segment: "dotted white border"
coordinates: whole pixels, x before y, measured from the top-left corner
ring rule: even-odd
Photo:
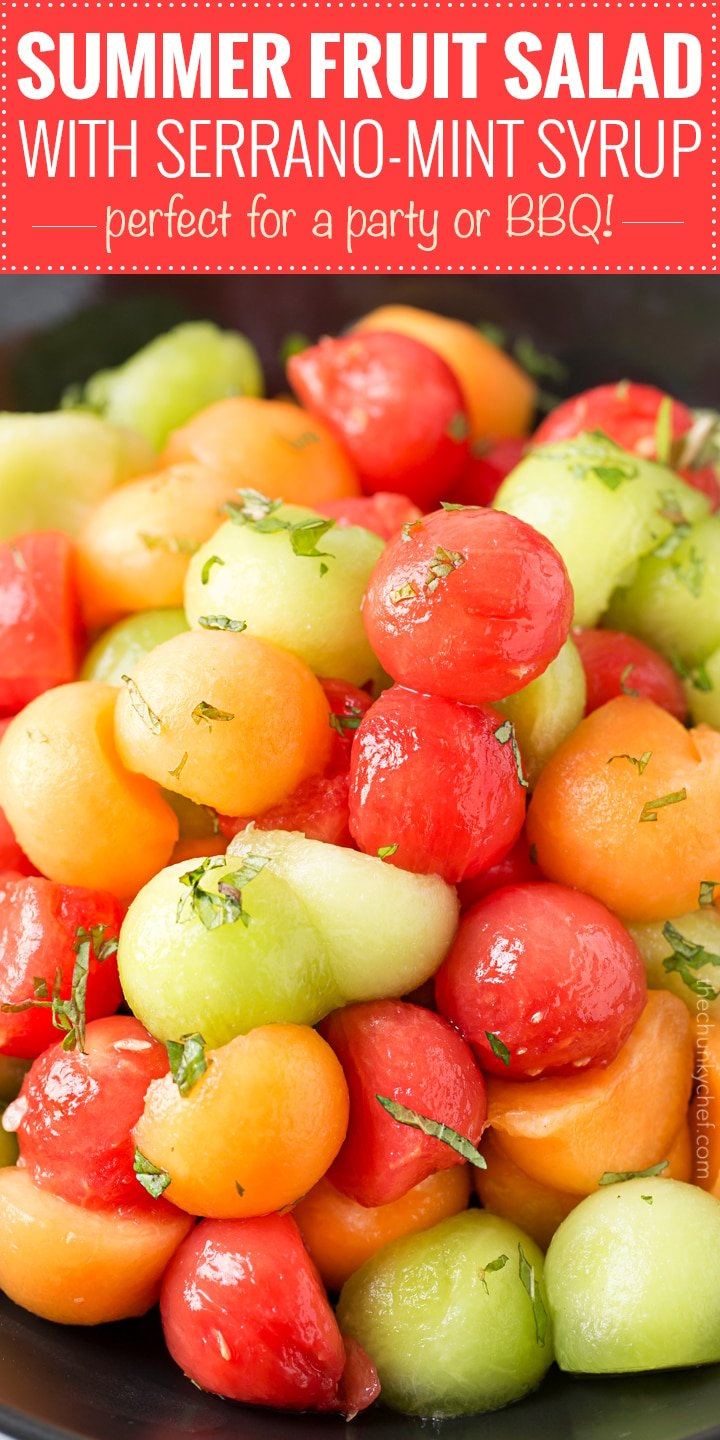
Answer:
[[[8,118],[7,93],[7,14],[9,9],[158,10],[225,10],[341,9],[478,10],[482,9],[633,10],[714,10],[713,0],[9,0],[0,0],[0,273],[269,273],[499,273],[669,273],[718,272],[717,216],[717,80],[718,74],[717,23],[711,25],[710,63],[711,123],[711,168],[710,263],[699,265],[548,265],[427,265],[341,265],[244,265],[221,264],[211,265],[22,265],[8,264],[8,194],[5,164]]]

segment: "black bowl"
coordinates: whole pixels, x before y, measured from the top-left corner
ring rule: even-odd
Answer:
[[[281,383],[278,349],[286,333],[336,331],[375,305],[396,299],[503,326],[511,337],[528,336],[567,365],[567,379],[553,378],[550,388],[566,392],[626,376],[658,383],[693,405],[720,405],[717,332],[720,327],[720,278],[436,278],[320,278],[194,279],[0,278],[0,403],[31,409],[55,405],[67,383],[84,378],[101,365],[118,363],[153,334],[182,318],[200,315],[245,329],[260,348],[273,387]],[[336,1440],[347,1431],[342,1420],[245,1409],[200,1393],[179,1373],[163,1347],[157,1317],[89,1330],[69,1330],[33,1318],[0,1296],[0,1440],[238,1440]],[[720,1435],[720,1366],[697,1370],[600,1379],[566,1377],[553,1370],[537,1393],[504,1412],[441,1424],[407,1420],[376,1408],[352,1423],[372,1440],[413,1440],[440,1428],[448,1440],[535,1440],[545,1433],[555,1440],[717,1440]],[[679,1236],[677,1264],[682,1267],[682,1240]]]

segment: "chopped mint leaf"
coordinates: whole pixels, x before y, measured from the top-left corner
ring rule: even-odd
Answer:
[[[117,951],[118,941],[113,935],[105,940],[106,926],[98,924],[87,930],[81,925],[76,928],[73,949],[76,955],[71,979],[69,999],[63,1000],[61,994],[63,976],[62,967],[57,965],[51,993],[46,977],[33,976],[33,997],[19,1002],[7,1002],[0,1004],[0,1012],[11,1014],[21,1013],[31,1008],[50,1009],[53,1027],[66,1033],[61,1045],[64,1050],[77,1049],[84,1052],[86,1020],[86,996],[90,960],[93,952],[98,963],[102,963]]]
[[[335,520],[325,520],[321,518],[313,518],[298,522],[289,528],[290,543],[294,553],[298,556],[309,558],[325,557],[336,558],[331,553],[318,550],[317,544],[335,524]]]
[[[626,753],[617,754],[610,757],[607,762],[609,764],[616,760],[626,760],[633,766],[637,768],[638,774],[642,774],[652,756],[652,751],[645,751],[641,757],[636,757]]]
[[[183,1035],[180,1041],[167,1041],[166,1045],[170,1066],[171,1076],[183,1098],[189,1094],[208,1067],[208,1061],[206,1057],[206,1043],[201,1033]]]
[[[201,571],[201,582],[204,586],[208,584],[213,566],[217,565],[224,566],[226,562],[220,556],[212,555],[205,562]]]
[[[423,1133],[442,1141],[477,1168],[486,1169],[486,1163],[471,1141],[443,1123],[420,1114],[387,1097],[377,1094],[376,1099],[387,1113],[398,1122],[418,1129]]]
[[[688,680],[693,687],[702,693],[708,693],[713,690],[714,686],[706,667],[705,662],[700,662],[698,666],[693,668],[685,664],[679,655],[673,654],[670,658],[670,662],[679,678]]]
[[[455,570],[461,568],[466,562],[466,556],[456,551],[449,551],[440,546],[436,549],[425,584],[426,591],[431,594],[437,589],[441,581],[445,579]]]
[[[640,1171],[614,1172],[605,1172],[598,1182],[600,1186],[612,1185],[625,1182],[639,1178],[650,1178],[661,1175],[667,1168],[670,1160],[665,1159],[652,1166]]]
[[[121,679],[126,686],[131,704],[145,725],[152,733],[157,734],[161,732],[162,725],[160,717],[153,711],[142,695],[135,681],[128,674],[122,674]]]
[[[487,1274],[496,1272],[504,1268],[509,1261],[509,1257],[503,1253],[487,1264],[480,1270],[480,1280],[487,1295],[489,1295],[489,1289],[486,1278]]]
[[[640,693],[637,689],[632,688],[629,684],[629,678],[635,668],[634,664],[630,663],[623,670],[620,677],[620,685],[621,691],[624,695],[637,698]]]
[[[343,738],[350,732],[357,730],[361,722],[363,713],[357,706],[350,706],[348,710],[342,713],[330,712],[329,717],[329,726]]]
[[[410,599],[417,598],[417,591],[412,583],[407,583],[390,592],[389,598],[394,605],[396,605]]]
[[[254,489],[247,488],[238,490],[242,504],[230,500],[223,508],[233,522],[240,525],[250,525],[261,533],[269,533],[287,528],[288,522],[274,519],[274,514],[283,504],[282,499],[273,499]]]
[[[398,842],[380,847],[377,851],[377,856],[383,860],[392,856],[396,853],[399,847]]]
[[[283,437],[287,445],[293,450],[302,451],[311,445],[319,443],[320,436],[315,432],[308,430],[295,437]]]
[[[537,1345],[544,1347],[548,1328],[548,1316],[539,1287],[537,1286],[534,1267],[528,1260],[523,1250],[522,1244],[518,1244],[519,1262],[519,1277],[532,1303]]]
[[[720,967],[720,955],[706,950],[703,946],[688,939],[669,920],[663,927],[663,936],[671,948],[671,953],[663,961],[663,967],[667,973],[677,973],[688,989],[705,999],[712,1000],[720,998],[720,989],[716,989],[706,980],[700,977],[697,972],[707,966],[715,968]]]
[[[515,761],[518,781],[523,788],[529,788],[528,782],[524,775],[522,760],[516,738],[514,726],[509,720],[505,720],[494,733],[494,738],[502,745],[510,743],[512,753]]]
[[[641,1200],[650,1205],[654,1204],[653,1203],[654,1197],[651,1195],[642,1195]]]
[[[257,533],[270,534],[283,532],[288,535],[294,553],[299,557],[314,558],[335,558],[332,552],[320,551],[317,547],[318,541],[336,524],[333,519],[327,520],[320,517],[313,517],[295,522],[280,518],[275,512],[282,506],[283,500],[272,500],[256,490],[240,490],[242,505],[230,501],[224,508],[233,523],[251,526]],[[308,434],[288,443],[295,448],[304,448],[304,444],[317,439],[317,436]],[[321,576],[327,573],[327,566],[321,566]]]
[[[180,777],[189,757],[189,752],[185,751],[179,762],[173,769],[168,771],[169,775],[179,780]]]
[[[236,1190],[239,1196],[244,1196],[245,1190],[243,1186],[237,1181],[235,1183]]]
[[[222,614],[207,614],[199,617],[198,622],[201,628],[216,630],[230,631],[239,633],[247,630],[247,622],[240,620],[236,620]]]
[[[216,708],[208,702],[202,701],[196,706],[192,712],[191,717],[194,722],[199,725],[203,720],[209,723],[214,720],[226,722],[231,721],[235,718],[234,714],[230,712],[225,712]]]
[[[687,790],[683,787],[682,789],[646,802],[639,817],[640,822],[657,822],[657,811],[668,806],[685,801],[687,797]]]
[[[704,880],[700,882],[699,893],[699,907],[706,907],[714,905],[714,890],[720,886],[720,881],[708,880]]]
[[[446,430],[447,437],[458,443],[467,439],[470,429],[467,415],[461,411],[457,411],[451,418]]]
[[[496,1035],[489,1031],[484,1031],[493,1054],[499,1060],[508,1068],[511,1061],[511,1056],[510,1051],[505,1043]]]
[[[169,1174],[156,1166],[136,1148],[134,1156],[134,1171],[138,1182],[152,1198],[160,1198],[171,1182]]]
[[[247,927],[251,919],[243,908],[242,889],[252,881],[268,863],[267,857],[249,854],[243,860],[240,868],[232,872],[227,869],[228,862],[225,856],[206,857],[195,868],[179,876],[179,884],[189,890],[188,894],[181,895],[176,912],[176,922],[181,923],[196,915],[206,929],[211,930],[239,920]],[[205,888],[203,882],[206,872],[220,868],[226,871],[215,892]]]
[[[578,454],[578,447],[571,442],[567,447],[550,447],[539,449],[539,456],[545,460],[562,462],[568,465],[571,476],[583,481],[593,475],[610,490],[617,490],[622,483],[638,477],[638,466],[602,430],[594,430],[583,437],[583,454]]]

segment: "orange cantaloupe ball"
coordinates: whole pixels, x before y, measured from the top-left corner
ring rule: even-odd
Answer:
[[[543,1183],[527,1174],[505,1152],[491,1130],[486,1130],[480,1146],[487,1168],[474,1170],[473,1175],[475,1189],[485,1209],[511,1221],[532,1237],[543,1250],[547,1249],[554,1232],[582,1197]]]
[[[482,1151],[487,1169],[473,1169],[475,1189],[484,1207],[492,1213],[510,1220],[524,1230],[545,1250],[557,1228],[582,1198],[579,1194],[567,1192],[540,1182],[524,1172],[503,1150],[501,1137],[488,1130],[482,1139]],[[692,1177],[690,1125],[686,1119],[668,1151],[668,1167],[662,1173],[667,1178],[687,1181]]]
[[[669,1151],[684,1122],[691,1093],[694,1057],[691,1018],[682,1000],[666,991],[651,991],[644,1011],[624,1047],[609,1067],[583,1071],[568,1078],[547,1078],[523,1083],[488,1077],[488,1120],[500,1148],[526,1173],[543,1184],[572,1194],[587,1195],[596,1188],[603,1174],[642,1171],[669,1158]]]
[[[182,607],[184,582],[190,558],[223,522],[222,506],[235,495],[234,486],[214,470],[196,464],[179,464],[130,482],[110,492],[91,512],[77,539],[77,571],[82,609],[89,630],[105,627],[127,614],[150,610]]]
[[[271,497],[312,508],[321,502],[360,494],[360,485],[351,462],[339,444],[322,422],[290,401],[282,399],[269,400],[247,397],[222,400],[202,411],[170,436],[164,456],[166,463],[194,460],[216,471],[238,489],[251,488]]]
[[[650,921],[685,914],[697,908],[701,881],[720,873],[720,733],[704,725],[690,730],[650,700],[619,696],[585,718],[562,744],[541,774],[529,808],[527,830],[542,872],[548,879],[587,891],[627,920]]]
[[[520,365],[472,325],[431,312],[404,305],[387,305],[379,308],[363,318],[355,328],[403,334],[427,346],[442,357],[454,373],[464,395],[473,440],[514,438],[526,434],[530,427],[537,402],[537,386]]]
[[[229,815],[256,815],[285,799],[304,779],[324,769],[332,740],[328,703],[317,679],[302,660],[275,645],[242,633],[214,630],[185,631],[156,647],[136,666],[131,680],[118,695],[115,726],[118,751],[125,766],[194,801]]]
[[[35,1185],[26,1170],[13,1168],[0,1171],[0,1287],[15,1303],[41,1317],[63,1324],[94,1325],[143,1315],[157,1302],[164,1269],[193,1224],[192,1217],[160,1200],[156,1209],[95,1210],[72,1204]]]
[[[114,718],[117,689],[101,682],[83,680],[49,690],[30,703],[10,723],[0,743],[0,803],[25,854],[46,877],[65,884],[108,890],[122,899],[130,899],[155,874],[168,863],[178,836],[178,821],[153,782],[125,770],[114,743]]]
[[[337,1190],[325,1177],[295,1206],[293,1213],[306,1246],[328,1288],[338,1292],[347,1279],[369,1258],[391,1241],[429,1228],[467,1208],[471,1190],[469,1166],[457,1166],[432,1174],[397,1200],[378,1207],[365,1207]]]
[[[343,1070],[329,1045],[310,1026],[274,1024],[260,1027],[207,1054],[207,1069],[184,1097],[170,1075],[152,1083],[147,1093],[144,1111],[133,1132],[137,1147],[151,1162],[171,1177],[165,1196],[187,1212],[215,1218],[241,1218],[267,1214],[293,1204],[316,1184],[336,1156],[347,1131],[349,1100]]]

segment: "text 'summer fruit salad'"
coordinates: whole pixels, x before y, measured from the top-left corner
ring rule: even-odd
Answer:
[[[713,417],[623,378],[558,405],[529,437],[537,396],[532,379],[477,328],[394,306],[373,313],[343,337],[291,348],[288,397],[264,400],[258,360],[245,338],[200,323],[181,327],[79,389],[57,414],[0,416],[0,846],[0,1286],[16,1303],[54,1322],[90,1325],[139,1315],[159,1301],[169,1352],[197,1386],[241,1402],[352,1415],[376,1401],[423,1418],[482,1412],[522,1398],[551,1366],[595,1374],[720,1362],[720,658],[720,528]]]

